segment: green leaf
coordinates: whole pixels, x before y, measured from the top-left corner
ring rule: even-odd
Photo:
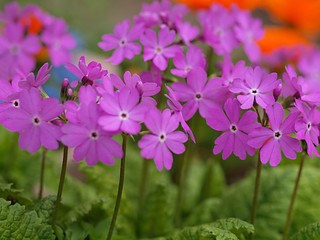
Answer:
[[[149,193],[144,201],[143,206],[141,210],[141,214],[138,220],[139,236],[142,237],[156,237],[168,234],[170,232],[173,230],[173,213],[175,201],[174,193],[172,188],[168,185],[164,183],[157,183]]]
[[[25,207],[18,204],[12,205],[7,201],[3,199],[0,199],[0,239],[23,239],[46,240],[55,239],[52,228],[51,226],[47,224],[45,219],[40,218],[34,210],[30,211],[26,211]]]
[[[308,225],[299,230],[299,232],[298,232],[289,238],[289,240],[316,240],[320,239],[320,222],[316,222]]]
[[[55,206],[56,196],[48,196],[38,201],[33,207],[33,208],[36,212],[39,218],[43,219],[45,223],[50,223],[52,214],[54,210]]]
[[[189,227],[182,230],[176,233],[171,237],[166,238],[169,240],[209,240],[213,239],[220,240],[238,240],[247,239],[245,238],[248,234],[253,233],[254,229],[252,225],[239,219],[230,218],[228,219],[221,219],[213,223],[194,227]]]
[[[12,187],[13,183],[8,183],[10,184],[4,183],[0,183],[0,198],[3,198],[14,203],[19,202],[17,203],[24,204],[28,204],[32,202],[28,199],[22,196],[21,197],[22,191],[21,189],[13,189]]]

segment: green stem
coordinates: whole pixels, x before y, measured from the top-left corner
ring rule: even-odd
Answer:
[[[305,160],[306,154],[304,153],[301,160],[296,178],[294,188],[292,193],[291,198],[290,204],[288,209],[286,221],[284,230],[282,238],[282,240],[286,240],[287,239],[290,228],[292,217],[292,212],[297,194],[298,189],[300,181],[303,168]]]
[[[255,226],[256,218],[257,207],[258,201],[259,192],[260,184],[261,172],[262,168],[262,164],[260,160],[260,155],[259,153],[258,159],[256,173],[255,187],[254,192],[252,207],[251,218],[251,222],[253,226]],[[253,234],[250,235],[250,240],[253,240]]]
[[[123,142],[122,141],[123,158],[121,159],[120,174],[119,180],[118,191],[117,196],[111,223],[108,234],[107,239],[107,240],[111,240],[112,238],[113,231],[116,223],[117,217],[119,211],[121,200],[124,182],[125,172],[125,166],[126,152],[127,138],[127,134],[122,134]]]
[[[40,176],[40,186],[38,196],[39,201],[42,198],[43,194],[44,177],[45,165],[47,149],[45,148],[43,148],[41,163]]]
[[[58,189],[57,198],[55,204],[55,208],[53,214],[53,220],[52,222],[54,226],[56,223],[57,216],[60,206],[63,189],[65,178],[67,166],[68,156],[68,147],[66,146],[64,146],[63,151],[63,159],[61,171],[60,176],[59,185]]]

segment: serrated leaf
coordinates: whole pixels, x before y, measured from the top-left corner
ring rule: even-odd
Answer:
[[[28,199],[22,196],[21,197],[22,190],[20,189],[16,189],[12,188],[13,183],[0,183],[0,198],[3,198],[14,203],[18,202],[21,204],[28,204],[32,202]]]
[[[141,214],[138,220],[139,224],[138,227],[140,237],[155,237],[162,236],[167,234],[173,230],[173,217],[174,201],[175,199],[173,190],[168,185],[161,183],[157,183],[149,193],[144,201],[143,206],[141,210]]]
[[[49,223],[51,219],[52,214],[55,207],[56,196],[48,196],[38,201],[33,207],[33,208],[36,212],[39,218],[40,218],[46,221],[45,222]]]
[[[306,226],[299,230],[299,232],[298,232],[289,238],[289,240],[319,240],[320,238],[320,222],[316,222],[318,223],[313,223]]]
[[[244,237],[255,230],[252,225],[239,219],[230,218],[228,219],[221,219],[213,223],[209,224],[202,225],[194,227],[189,227],[182,230],[176,233],[172,236],[167,238],[169,240],[210,240],[214,239],[219,240],[236,240],[245,239]]]
[[[25,207],[18,204],[12,205],[7,201],[3,199],[0,199],[0,239],[25,239],[44,240],[48,240],[55,239],[55,236],[53,235],[53,231],[50,225],[46,224],[46,220],[39,218],[35,210],[30,211],[26,211]]]

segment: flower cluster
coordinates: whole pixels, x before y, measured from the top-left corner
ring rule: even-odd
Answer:
[[[171,169],[173,161],[173,154],[182,154],[186,149],[184,144],[190,138],[195,144],[196,140],[187,122],[199,111],[200,116],[206,120],[207,125],[222,134],[214,141],[213,154],[222,154],[222,159],[227,159],[232,153],[243,160],[259,151],[261,162],[276,166],[281,162],[282,154],[290,159],[296,159],[296,152],[302,152],[301,142],[309,155],[319,155],[316,148],[319,144],[319,87],[317,62],[320,59],[318,55],[301,60],[298,67],[304,76],[299,76],[293,67],[288,65],[280,80],[278,74],[258,65],[260,57],[256,40],[260,39],[263,33],[260,21],[251,17],[249,13],[233,7],[230,11],[218,5],[213,5],[209,10],[199,12],[200,28],[183,19],[188,10],[180,5],[173,5],[167,0],[144,5],[143,9],[135,18],[133,27],[127,19],[116,26],[113,34],[105,34],[98,46],[106,51],[115,50],[107,60],[118,65],[126,59],[132,59],[141,53],[149,68],[139,74],[126,73],[121,77],[102,68],[101,64],[94,61],[87,63],[84,56],[80,58],[78,65],[68,63],[65,67],[79,79],[71,83],[65,78],[62,83],[61,94],[61,103],[45,94],[41,87],[49,78],[50,67],[45,63],[36,74],[32,73],[0,82],[1,114],[0,122],[8,129],[20,133],[19,143],[21,148],[33,153],[42,146],[48,149],[58,149],[58,142],[75,149],[73,155],[75,161],[85,160],[88,165],[95,165],[99,160],[105,164],[114,164],[114,158],[121,158],[123,154],[120,144],[115,140],[115,136],[126,133],[136,139],[143,158],[154,160],[158,170]],[[230,55],[233,49],[241,45],[254,66],[248,66],[242,60],[234,64]],[[13,4],[0,17],[7,20],[15,14],[19,17],[24,16],[24,11],[18,11],[17,5]],[[219,55],[221,61],[213,63],[210,54],[205,57],[204,50],[194,43],[210,45],[210,53]],[[208,74],[208,69],[217,67],[214,75]],[[4,30],[9,32],[13,31],[8,22]],[[36,40],[35,35],[29,36]]]
[[[3,65],[1,77],[4,80],[10,80],[15,77],[18,73],[23,73],[27,74],[35,69],[37,61],[44,62],[50,60],[54,66],[62,65],[70,61],[70,52],[75,46],[75,41],[68,31],[68,27],[64,20],[54,17],[43,11],[37,6],[31,4],[21,8],[17,2],[13,2],[6,5],[4,9],[0,14],[0,42],[0,60]]]

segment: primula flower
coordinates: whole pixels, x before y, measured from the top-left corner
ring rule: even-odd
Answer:
[[[319,157],[320,157],[320,155],[315,147],[319,145],[319,132],[320,116],[320,112],[314,107],[309,107],[301,101],[296,99],[295,104],[296,108],[301,112],[301,116],[296,120],[295,125],[295,129],[297,132],[296,137],[300,140],[305,140],[307,144],[307,152],[311,159],[313,154]]]
[[[140,132],[141,128],[140,123],[143,119],[145,113],[148,109],[149,104],[139,104],[139,93],[133,89],[124,88],[119,92],[112,94],[105,94],[100,102],[100,105],[104,112],[104,113],[99,119],[99,123],[105,131],[115,132],[120,131],[130,134],[136,134]]]
[[[186,23],[179,23],[177,26],[177,28],[179,36],[185,45],[189,46],[191,45],[191,41],[195,39],[198,35],[199,34],[199,30],[197,26],[193,26],[188,22],[184,22]]]
[[[195,46],[190,46],[185,56],[182,52],[178,52],[175,56],[173,60],[174,66],[175,64],[176,69],[171,69],[172,74],[180,77],[185,78],[191,69],[193,69],[197,67],[205,68],[206,62],[205,57],[202,51],[202,50]]]
[[[192,131],[186,121],[182,113],[183,112],[183,108],[179,101],[178,101],[177,97],[175,93],[170,87],[166,86],[169,92],[169,95],[167,94],[164,95],[168,98],[167,102],[168,106],[169,106],[173,113],[173,115],[176,115],[178,120],[181,124],[181,125],[184,130],[190,137],[193,142],[196,143],[195,138]]]
[[[31,153],[35,152],[42,146],[48,149],[58,149],[58,141],[61,136],[61,132],[60,128],[52,123],[51,121],[58,117],[63,112],[63,108],[59,103],[57,99],[49,98],[42,99],[41,95],[38,89],[32,88],[29,91],[25,90],[19,93],[19,107],[11,108],[5,110],[4,114],[6,118],[3,122],[3,124],[9,131],[19,132],[20,135],[19,140],[20,149],[27,149]]]
[[[217,4],[211,6],[210,11],[201,11],[199,15],[199,19],[202,27],[205,41],[212,47],[217,54],[222,55],[226,55],[230,53],[233,49],[239,45],[238,41],[235,36],[234,30],[233,28],[235,24],[235,20],[234,16],[221,6]]]
[[[78,120],[77,123],[68,123],[62,127],[62,131],[64,135],[62,136],[61,141],[67,146],[71,147],[75,147],[73,156],[75,161],[78,162],[84,159],[89,166],[96,165],[98,161],[100,161],[105,164],[111,165],[114,164],[114,157],[121,158],[123,154],[121,147],[119,143],[112,139],[112,134],[107,132],[102,129],[102,127],[98,124],[98,120],[101,115],[101,111],[97,104],[93,101],[89,102],[90,103],[80,105],[80,109],[77,111],[76,116]]]
[[[175,90],[175,93],[179,101],[186,102],[183,106],[182,112],[185,120],[189,120],[195,114],[198,109],[201,116],[204,117],[208,114],[210,108],[218,104],[214,100],[215,96],[216,84],[212,81],[207,81],[207,75],[205,71],[201,68],[197,68],[190,71],[187,78],[187,83],[179,82],[172,84],[172,89]]]
[[[260,19],[256,19],[252,18],[250,13],[246,11],[242,11],[237,8],[234,7],[234,13],[236,20],[237,24],[234,29],[237,39],[243,44],[245,52],[248,56],[251,61],[257,63],[260,59],[260,57],[261,53],[260,48],[257,43],[257,41],[262,39],[264,33]]]
[[[252,68],[248,68],[247,73],[246,71],[245,79],[236,79],[233,83],[231,87],[229,87],[230,91],[234,93],[239,93],[237,98],[241,104],[241,109],[248,109],[252,107],[255,101],[260,106],[265,109],[268,105],[272,105],[275,100],[273,94],[273,90],[279,86],[280,82],[277,78],[277,74],[275,73],[267,74],[264,70],[257,66],[258,67]]]
[[[10,23],[8,23],[4,30],[4,34],[0,36],[0,58],[1,62],[7,62],[11,65],[10,69],[11,68],[13,72],[17,67],[21,67],[29,72],[35,67],[35,60],[34,56],[41,48],[41,46],[38,37],[34,35],[30,35],[24,36],[24,30],[21,25]]]
[[[269,161],[271,166],[277,166],[280,162],[282,158],[281,150],[287,158],[292,159],[296,159],[296,152],[301,152],[302,149],[298,140],[294,138],[289,136],[291,134],[295,131],[294,126],[297,115],[295,112],[291,114],[283,121],[284,114],[284,110],[280,103],[276,103],[272,106],[268,106],[266,110],[270,123],[270,128],[260,127],[256,129],[250,133],[250,140],[247,142],[250,146],[260,150],[260,160],[264,165]]]
[[[54,19],[51,23],[44,31],[41,36],[42,40],[45,44],[48,49],[51,61],[54,66],[58,66],[66,63],[70,61],[71,57],[70,52],[76,45],[76,43],[74,39],[68,31],[68,27],[64,20],[60,19]]]
[[[172,115],[170,109],[166,109],[161,113],[157,108],[152,108],[145,116],[145,126],[149,129],[151,133],[144,135],[138,143],[141,150],[141,156],[148,159],[154,159],[157,168],[160,172],[165,166],[165,169],[170,170],[172,166],[173,160],[172,152],[176,154],[181,154],[185,151],[185,147],[183,144],[188,140],[187,136],[183,132],[179,131],[175,131],[179,125],[176,115]]]
[[[228,99],[224,105],[224,112],[222,108],[212,108],[210,114],[206,118],[207,124],[215,130],[225,132],[215,140],[215,145],[213,149],[213,154],[218,154],[222,151],[222,159],[224,160],[228,158],[232,153],[237,156],[242,160],[246,160],[246,152],[251,156],[255,154],[255,150],[247,144],[249,138],[248,134],[254,130],[255,128],[259,127],[259,123],[257,123],[257,114],[252,111],[247,111],[241,117],[241,110],[239,102],[235,99]]]
[[[98,42],[98,46],[105,51],[109,51],[115,49],[111,57],[105,60],[110,61],[115,65],[120,64],[125,58],[132,59],[135,55],[140,54],[141,50],[141,46],[136,42],[139,38],[143,30],[142,25],[140,24],[135,25],[129,30],[130,24],[130,20],[124,20],[116,25],[113,34],[106,34],[102,36],[102,42]]]
[[[289,65],[285,67],[286,71],[286,72],[283,73],[283,79],[282,90],[281,92],[282,94],[285,98],[290,97],[294,97],[299,98],[301,95],[301,88],[300,84],[304,82],[304,80],[301,76],[297,76],[296,72],[292,66],[290,65]]]
[[[217,81],[219,81],[222,86],[228,86],[226,87],[232,86],[233,83],[235,79],[243,79],[245,78],[245,74],[248,68],[245,66],[245,62],[244,61],[240,61],[233,65],[231,59],[228,57],[226,57],[221,67],[222,69],[221,68],[222,73],[220,78],[213,78]]]
[[[175,41],[176,37],[175,31],[164,28],[159,31],[158,38],[156,32],[150,29],[146,29],[144,33],[140,39],[141,42],[144,46],[144,54],[143,56],[145,61],[152,59],[154,64],[163,72],[167,67],[169,58],[173,58],[177,52],[182,51],[181,47],[177,45],[170,45]]]
[[[35,77],[34,73],[30,73],[26,78],[26,79],[20,81],[19,83],[19,87],[23,89],[27,89],[27,90],[33,87],[35,88],[39,88],[40,87],[50,78],[50,74],[49,73],[51,69],[51,67],[49,67],[48,63],[45,63],[39,70],[36,77]]]
[[[83,57],[82,55],[79,60],[78,67],[73,64],[70,63],[66,65],[66,68],[72,73],[80,80],[83,85],[92,85],[96,84],[97,80],[99,80],[108,73],[107,71],[102,69],[102,65],[101,64],[94,61],[91,61],[87,66],[84,55]]]

